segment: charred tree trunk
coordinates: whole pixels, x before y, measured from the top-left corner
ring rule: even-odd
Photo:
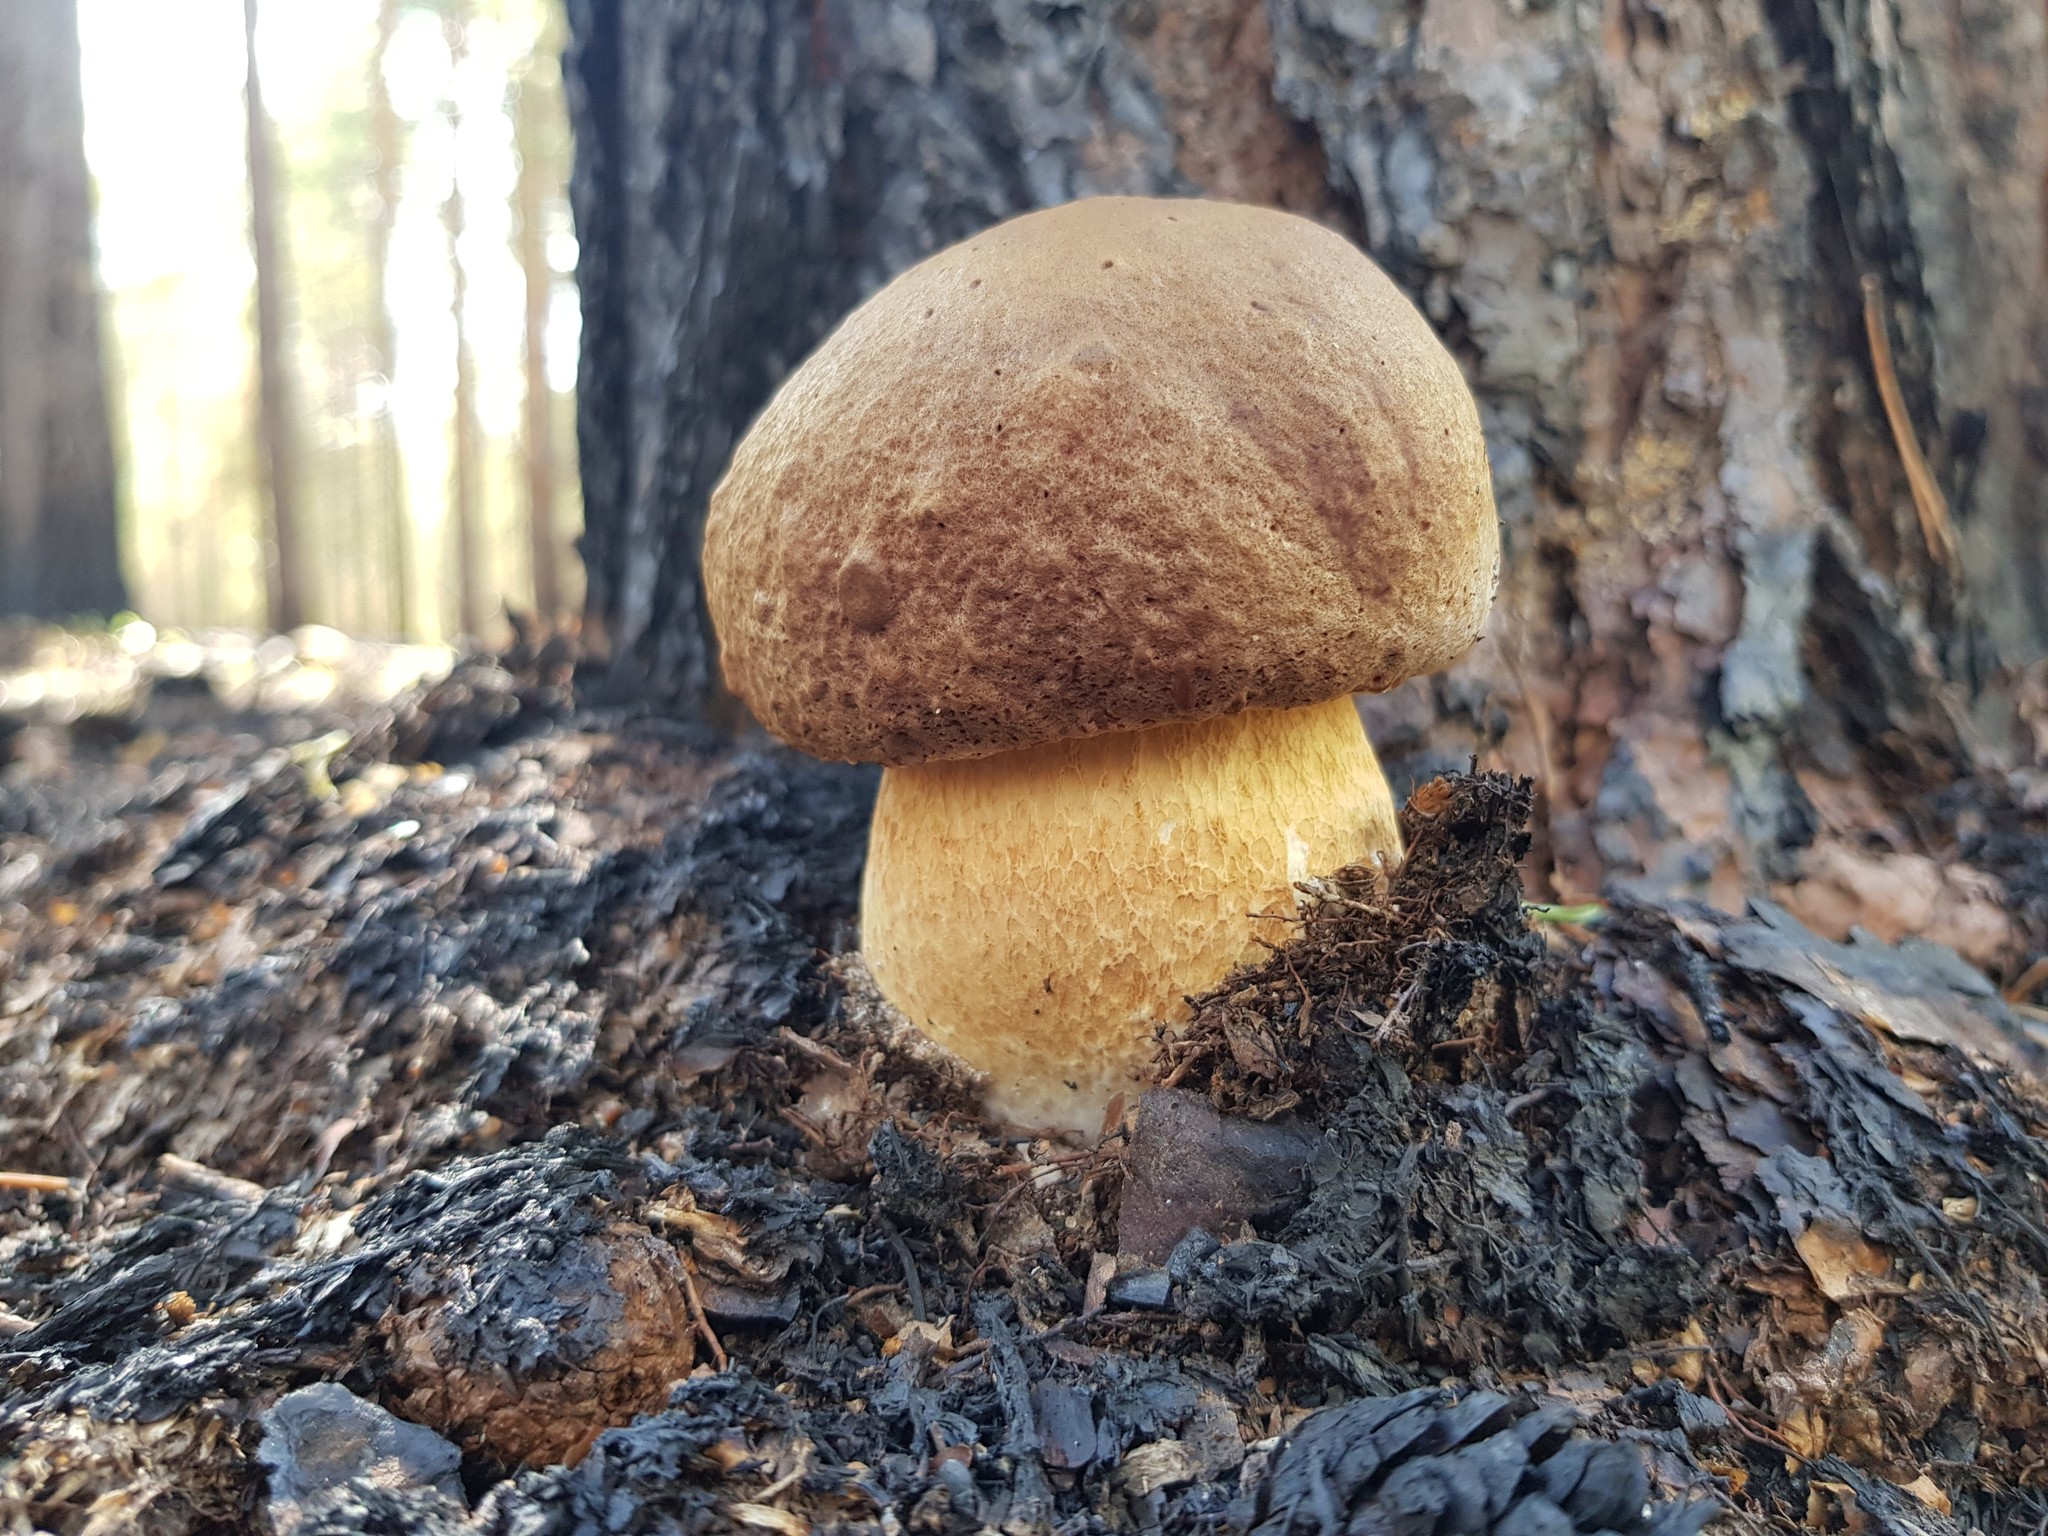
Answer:
[[[109,616],[126,605],[118,554],[115,483],[90,232],[91,195],[85,158],[76,0],[22,0],[0,8],[0,612],[60,617],[91,612]]]
[[[1823,913],[1933,834],[1892,812],[1960,775],[2013,760],[2013,678],[2048,649],[2048,527],[2035,506],[2048,462],[2047,40],[2040,10],[1964,0],[1964,15],[1860,0],[1564,0],[1153,0],[1132,4],[572,1],[568,66],[585,313],[580,424],[593,630],[610,646],[603,681],[700,713],[716,707],[716,668],[694,566],[705,503],[733,442],[781,377],[853,302],[921,255],[1021,209],[1095,192],[1205,194],[1295,207],[1355,237],[1406,286],[1463,360],[1487,421],[1508,559],[1491,635],[1456,672],[1365,706],[1397,774],[1481,758],[1535,774],[1543,791],[1536,871],[1562,896],[1635,883],[1726,900],[1768,884]],[[1934,873],[1929,932],[1969,905]]]
[[[257,48],[258,0],[244,0],[247,138],[252,247],[255,273],[255,322],[258,356],[258,433],[268,505],[272,559],[266,562],[268,619],[272,630],[285,631],[304,623],[307,616],[300,546],[302,529],[300,513],[301,478],[285,322],[285,278],[279,202],[281,193],[275,133],[262,99]]]

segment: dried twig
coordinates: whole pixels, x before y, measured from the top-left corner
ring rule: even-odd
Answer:
[[[2048,983],[2048,954],[2044,954],[2029,964],[2013,982],[2002,990],[2005,1002],[2017,1004],[2027,1002],[2037,990]]]
[[[907,1243],[892,1224],[883,1218],[877,1224],[895,1254],[902,1269],[906,1289],[914,1320],[921,1323],[929,1321],[924,1292],[916,1261]]]
[[[1707,1396],[1728,1414],[1731,1426],[1746,1438],[1769,1449],[1792,1456],[1803,1462],[1807,1459],[1795,1450],[1788,1441],[1774,1429],[1747,1416],[1734,1405],[1736,1395],[1710,1363],[1706,1375]]]
[[[728,1368],[729,1360],[721,1342],[712,1328],[694,1283],[691,1261],[686,1258],[681,1267],[683,1291],[694,1327],[711,1352],[717,1369],[722,1372]]]
[[[64,1177],[11,1171],[0,1171],[0,1188],[24,1192],[58,1194],[72,1192],[72,1181]]]
[[[853,1063],[829,1048],[785,1026],[777,1029],[776,1038],[779,1043],[819,1065],[851,1077],[856,1075],[857,1070]]]
[[[225,1174],[194,1161],[166,1152],[157,1158],[156,1169],[161,1184],[217,1200],[248,1205],[260,1204],[269,1192],[263,1186],[252,1181]]]
[[[1882,307],[1882,284],[1873,273],[1862,277],[1865,327],[1882,404],[1906,475],[1916,511],[1930,556],[1953,576],[1959,574],[1958,549],[1947,502],[1925,460],[1906,407],[1894,364]]]

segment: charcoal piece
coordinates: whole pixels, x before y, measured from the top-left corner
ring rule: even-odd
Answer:
[[[337,1383],[323,1382],[285,1394],[259,1419],[264,1433],[256,1456],[267,1472],[268,1514],[281,1536],[296,1536],[316,1527],[322,1508],[340,1501],[345,1484],[357,1483],[382,1492],[434,1494],[447,1514],[461,1513],[460,1451],[426,1427],[399,1419],[381,1407],[361,1399]]]
[[[230,857],[256,839],[288,837],[313,808],[301,777],[284,752],[267,753],[246,775],[211,795],[192,812],[159,859],[154,872],[157,884],[167,889],[194,882],[223,893],[234,890],[236,873],[247,874],[247,868],[223,868]]]
[[[967,1536],[978,1527],[982,1504],[971,1473],[965,1461],[946,1457],[940,1461],[934,1472],[935,1485],[926,1489],[912,1507],[904,1523],[911,1536]]]
[[[979,1497],[968,1462],[954,1458],[944,1458],[935,1471],[936,1478],[949,1495],[952,1508],[965,1519],[972,1520],[978,1510]]]
[[[1167,1268],[1183,1291],[1178,1304],[1186,1315],[1197,1318],[1231,1318],[1273,1322],[1290,1321],[1312,1310],[1322,1290],[1301,1259],[1290,1247],[1254,1239],[1220,1246],[1198,1228],[1175,1249]]]
[[[1733,1428],[1733,1420],[1727,1409],[1712,1399],[1687,1390],[1675,1380],[1667,1378],[1633,1389],[1626,1396],[1630,1405],[1646,1413],[1654,1424],[1675,1429],[1692,1441],[1710,1443]]]
[[[542,656],[540,665],[513,666],[519,658],[505,657],[506,665],[487,657],[466,657],[444,678],[402,698],[365,723],[338,756],[332,772],[339,778],[367,762],[452,763],[467,761],[486,747],[501,746],[546,728],[566,715],[571,699],[552,656]]]
[[[1689,1440],[1709,1439],[1718,1437],[1733,1428],[1734,1421],[1726,1408],[1712,1399],[1688,1392],[1678,1396],[1676,1410],[1681,1428]]]
[[[976,1301],[973,1314],[976,1331],[990,1344],[989,1359],[1004,1430],[1001,1448],[1005,1453],[1035,1459],[1039,1441],[1038,1428],[1032,1400],[1030,1378],[1016,1341],[1016,1334],[997,1301],[987,1298]]]
[[[780,1292],[764,1291],[702,1279],[699,1283],[700,1299],[707,1314],[717,1322],[745,1326],[767,1326],[787,1324],[797,1316],[801,1303],[800,1293],[793,1289]]]
[[[0,1375],[10,1394],[0,1401],[0,1433],[39,1416],[78,1408],[105,1419],[161,1420],[209,1395],[245,1393],[298,1369],[300,1360],[363,1340],[392,1305],[399,1277],[436,1255],[471,1254],[480,1260],[472,1281],[494,1303],[447,1316],[441,1327],[462,1333],[470,1358],[509,1358],[518,1347],[527,1314],[545,1315],[551,1304],[536,1258],[606,1225],[601,1210],[625,1202],[641,1170],[616,1145],[569,1126],[533,1143],[403,1179],[356,1212],[353,1247],[334,1256],[281,1261],[222,1295],[219,1309],[166,1338],[81,1366],[79,1356],[104,1338],[103,1320],[89,1308],[65,1309],[0,1349]],[[135,1288],[151,1307],[164,1296],[152,1284]],[[234,1222],[243,1219],[244,1207],[227,1206]],[[202,1232],[194,1245],[204,1252],[211,1233]]]
[[[1172,1280],[1164,1269],[1142,1269],[1112,1277],[1106,1291],[1106,1301],[1111,1307],[1150,1310],[1163,1310],[1170,1305]]]
[[[1155,1088],[1142,1095],[1126,1161],[1126,1177],[1119,1218],[1119,1253],[1147,1264],[1161,1264],[1194,1226],[1214,1232],[1245,1223],[1262,1224],[1286,1217],[1305,1194],[1304,1172],[1320,1137],[1293,1121],[1258,1122],[1220,1114],[1203,1097],[1183,1090]]]
[[[1371,1341],[1348,1332],[1334,1335],[1311,1335],[1307,1342],[1310,1356],[1339,1380],[1368,1397],[1394,1396],[1416,1387],[1425,1375],[1413,1366],[1396,1363]]]
[[[1964,1536],[1963,1524],[1934,1509],[1903,1488],[1831,1454],[1812,1465],[1814,1481],[1847,1489],[1859,1522],[1859,1529],[1871,1536]]]
[[[294,1233],[296,1223],[287,1200],[220,1206],[211,1218],[178,1210],[153,1217],[119,1243],[98,1262],[53,1290],[57,1308],[36,1327],[8,1343],[14,1352],[61,1349],[74,1364],[116,1360],[162,1336],[166,1320],[159,1309],[171,1297],[183,1292],[197,1311],[231,1298]]]
[[[1846,945],[1821,940],[1773,902],[1754,896],[1750,904],[1759,921],[1726,925],[1720,934],[1731,964],[1784,981],[1848,1015],[1875,1019],[1901,1038],[1958,1046],[2011,1070],[2039,1074],[2048,1070],[2048,1048],[2033,1040],[1985,977],[1944,946],[1910,938],[1894,947],[1862,934]]]
[[[1202,1265],[1223,1246],[1205,1230],[1197,1228],[1187,1233],[1174,1248],[1166,1262],[1166,1272],[1173,1285],[1182,1286],[1191,1285]]]
[[[1074,1470],[1087,1465],[1097,1455],[1098,1443],[1093,1395],[1083,1388],[1041,1380],[1033,1385],[1029,1394],[1040,1436],[1040,1453],[1048,1467]]]
[[[925,1146],[901,1134],[894,1121],[885,1121],[871,1137],[868,1152],[875,1171],[870,1190],[883,1214],[915,1231],[940,1231],[952,1225],[960,1213],[960,1197],[939,1157]]]

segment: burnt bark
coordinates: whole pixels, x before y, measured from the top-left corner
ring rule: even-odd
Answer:
[[[75,0],[27,0],[0,8],[0,612],[59,618],[88,613],[111,615],[127,605],[118,556],[115,473],[101,347],[99,300],[92,266],[91,193],[86,162]]]
[[[2025,762],[2011,703],[2016,677],[2048,652],[2048,533],[2029,492],[2048,470],[2048,285],[2043,285],[2048,37],[2041,11],[1968,0],[1962,21],[1882,1],[1193,0],[1188,4],[671,0],[628,6],[573,0],[568,61],[585,320],[580,419],[592,629],[606,648],[601,681],[700,715],[725,711],[694,564],[705,504],[732,444],[776,384],[851,304],[921,255],[1021,209],[1094,193],[1205,194],[1295,207],[1357,238],[1414,296],[1465,364],[1488,428],[1508,560],[1490,635],[1457,670],[1365,704],[1376,739],[1406,782],[1477,754],[1539,780],[1536,876],[1562,897],[1636,887],[1734,900],[1771,884],[1814,913],[1931,835],[1883,814],[1975,771]],[[1929,932],[1969,905],[1934,874]]]

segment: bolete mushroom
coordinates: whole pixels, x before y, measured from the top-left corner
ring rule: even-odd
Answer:
[[[816,756],[884,764],[862,897],[863,952],[882,993],[933,1038],[990,1075],[992,1111],[1019,1124],[1090,1129],[1150,1054],[1153,1027],[1284,930],[1299,879],[1400,850],[1394,807],[1350,696],[1448,666],[1480,632],[1498,576],[1498,533],[1479,418],[1456,363],[1393,282],[1340,235],[1288,213],[1202,201],[1100,197],[1013,218],[906,271],[852,313],[782,386],[741,442],[710,504],[702,566],[727,682],[771,732]]]

